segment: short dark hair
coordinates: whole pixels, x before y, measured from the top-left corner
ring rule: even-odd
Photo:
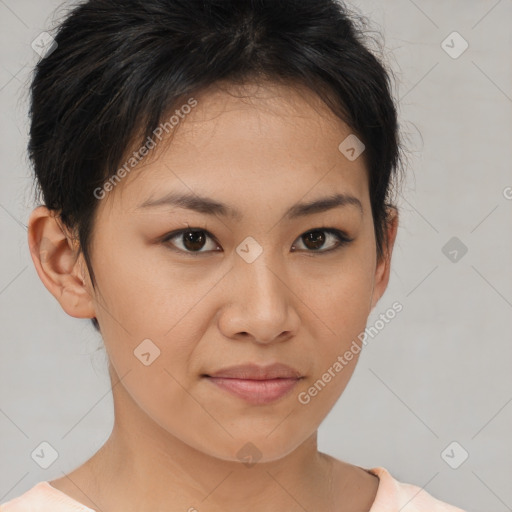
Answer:
[[[73,7],[59,25],[55,34],[56,49],[37,63],[30,89],[30,135],[28,149],[36,177],[38,200],[59,214],[62,221],[77,237],[94,286],[95,279],[88,250],[98,201],[93,191],[116,173],[128,148],[140,146],[162,121],[183,99],[221,81],[237,83],[260,79],[304,85],[316,93],[365,145],[364,157],[369,177],[369,190],[378,257],[382,257],[386,236],[387,206],[401,159],[401,145],[389,71],[371,50],[363,27],[366,18],[351,11],[340,0],[88,0]],[[92,322],[99,331],[97,319]]]

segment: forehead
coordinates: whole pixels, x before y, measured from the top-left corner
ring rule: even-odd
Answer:
[[[194,96],[196,106],[175,119],[179,121],[170,134],[170,140],[157,141],[151,152],[109,195],[109,199],[122,200],[122,209],[132,209],[149,197],[174,190],[213,197],[231,204],[237,202],[242,206],[251,197],[265,198],[270,201],[295,202],[304,196],[336,191],[353,194],[363,199],[368,194],[367,173],[363,157],[350,162],[338,149],[341,142],[351,134],[351,129],[331,111],[316,94],[303,86],[266,83],[239,85],[219,83]]]
[[[226,84],[221,82],[214,85],[196,96],[197,106],[180,124],[179,129],[173,138],[173,144],[200,147],[207,146],[211,154],[217,148],[226,155],[225,148],[231,148],[234,155],[242,143],[242,149],[251,150],[251,140],[259,144],[259,153],[264,160],[274,152],[289,151],[291,155],[314,151],[316,147],[334,145],[334,150],[338,147],[341,137],[350,134],[350,128],[331,112],[318,95],[302,85],[286,85],[267,82],[242,85]],[[324,156],[333,156],[331,151]]]

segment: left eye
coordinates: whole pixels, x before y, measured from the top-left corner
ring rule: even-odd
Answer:
[[[324,253],[334,251],[351,242],[352,240],[342,232],[333,228],[318,228],[313,230],[312,230],[305,233],[298,238],[309,251],[306,252],[317,252]],[[321,250],[324,245],[329,238],[334,241],[330,248]],[[295,248],[295,242],[292,247]],[[325,235],[327,232],[327,238]]]
[[[222,250],[213,237],[208,231],[197,228],[190,228],[174,232],[166,236],[162,241],[165,243],[169,242],[180,252],[192,255]],[[301,242],[308,252],[324,253],[334,251],[353,241],[341,231],[333,228],[318,228],[309,231],[301,235],[297,240]],[[208,244],[206,243],[209,238],[211,240],[210,249],[203,250]],[[330,246],[327,250],[324,246],[328,240],[332,240]],[[297,243],[292,244],[292,250],[295,250]],[[176,239],[177,242],[170,242]]]

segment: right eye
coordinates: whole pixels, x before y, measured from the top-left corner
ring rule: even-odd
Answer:
[[[198,228],[189,228],[169,233],[162,241],[163,243],[172,245],[171,249],[175,250],[179,252],[195,256],[196,255],[213,251],[218,252],[220,246],[216,243],[214,238],[208,231]],[[213,240],[210,245],[211,249],[202,250],[207,244],[208,239]],[[172,243],[171,240],[177,240]]]

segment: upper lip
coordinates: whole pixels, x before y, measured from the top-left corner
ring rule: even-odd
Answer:
[[[251,363],[252,364],[247,364],[228,367],[212,373],[207,374],[205,376],[221,378],[243,379],[258,380],[264,380],[282,378],[291,378],[295,379],[302,378],[302,373],[290,366],[281,363],[277,363],[265,366],[262,366]]]

